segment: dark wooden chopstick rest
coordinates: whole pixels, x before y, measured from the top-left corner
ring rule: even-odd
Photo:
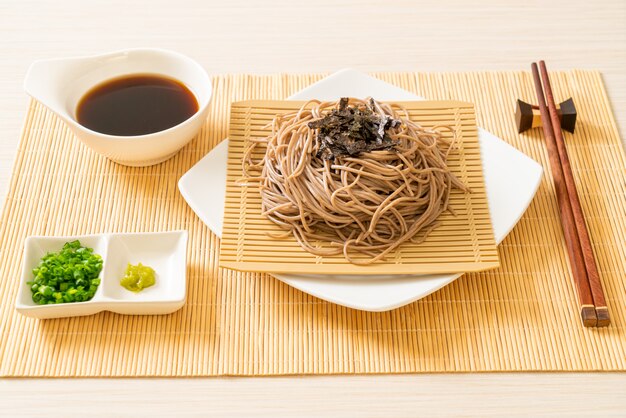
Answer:
[[[594,255],[575,184],[561,129],[562,129],[563,111],[560,116],[555,104],[545,63],[540,60],[541,72],[541,78],[535,62],[531,66],[538,102],[538,108],[543,129],[560,212],[560,219],[564,233],[573,274],[577,289],[580,307],[580,312],[584,325],[590,327],[597,327],[608,326],[610,322],[609,315]],[[571,105],[574,114],[573,123],[575,125],[575,110],[572,100]],[[521,106],[518,101],[518,111]]]
[[[530,129],[543,126],[539,106],[530,104],[518,99],[517,101],[515,117],[518,130],[518,133],[522,133]],[[560,103],[557,107],[557,112],[562,129],[571,133],[574,133],[577,116],[577,112],[572,97]]]

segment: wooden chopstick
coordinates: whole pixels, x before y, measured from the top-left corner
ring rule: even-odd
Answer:
[[[596,312],[598,327],[608,326],[610,322],[609,314],[601,282],[588,231],[576,187],[561,128],[560,119],[557,112],[550,81],[546,66],[544,61],[540,61],[539,66],[551,122],[567,191],[571,205],[574,221],[582,252],[583,259],[586,269],[587,276]]]
[[[537,64],[532,62],[531,67],[545,136],[551,170],[560,211],[560,218],[566,241],[572,271],[578,294],[581,317],[585,326],[592,327],[597,326],[597,317],[593,299],[578,235],[571,204],[559,155],[554,131],[545,99]]]
[[[561,130],[560,120],[557,112],[545,62],[540,61],[541,78],[536,63],[531,65],[537,94],[554,182],[561,215],[561,221],[565,236],[571,265],[578,292],[582,318],[585,326],[608,326],[610,322],[609,314],[585,221]]]

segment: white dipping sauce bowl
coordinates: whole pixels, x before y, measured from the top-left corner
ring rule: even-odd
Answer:
[[[80,140],[96,152],[120,164],[131,166],[147,166],[159,163],[170,158],[195,137],[206,121],[212,90],[211,80],[206,72],[197,62],[186,56],[175,52],[161,49],[150,49],[141,48],[123,50],[101,55],[36,61],[30,66],[25,79],[24,88],[27,93],[47,107],[65,121]],[[134,136],[119,136],[103,134],[84,127],[77,121],[76,112],[79,101],[89,90],[105,81],[133,74],[143,74],[160,75],[180,81],[195,95],[199,107],[197,112],[185,121],[171,128],[150,134]]]

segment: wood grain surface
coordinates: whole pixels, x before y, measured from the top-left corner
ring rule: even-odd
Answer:
[[[626,2],[618,0],[596,2],[559,0],[550,2],[505,0],[476,2],[440,0],[435,2],[401,1],[391,2],[344,0],[320,0],[315,2],[275,1],[158,0],[129,2],[118,0],[84,2],[76,0],[58,2],[22,0],[0,1],[0,201],[4,201],[28,99],[22,90],[22,81],[29,64],[36,59],[97,53],[129,47],[150,46],[173,49],[194,57],[212,74],[234,72],[265,73],[288,72],[329,72],[346,67],[367,71],[457,71],[515,69],[528,70],[530,62],[544,58],[551,70],[586,68],[602,70],[622,137],[626,124]],[[251,379],[232,378],[210,379],[135,379],[61,380],[7,379],[0,382],[0,416],[73,416],[88,410],[99,416],[175,415],[266,416],[355,416],[415,416],[622,416],[626,407],[626,374],[545,374],[418,375]]]

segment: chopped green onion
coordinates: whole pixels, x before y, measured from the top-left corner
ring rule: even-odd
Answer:
[[[67,242],[59,252],[46,254],[42,259],[37,267],[33,269],[34,280],[27,282],[30,287],[34,303],[43,305],[48,304],[87,301],[93,298],[100,283],[99,275],[103,265],[101,256],[93,253],[93,249],[81,246],[80,241],[76,240],[71,242]]]

